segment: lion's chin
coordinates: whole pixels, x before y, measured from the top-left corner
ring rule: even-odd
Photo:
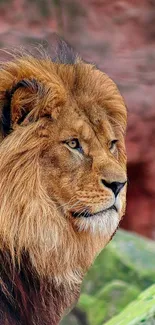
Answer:
[[[110,238],[116,230],[119,224],[120,219],[119,214],[115,209],[109,209],[105,210],[95,214],[93,214],[89,217],[81,216],[79,218],[75,218],[75,220],[76,226],[79,232],[84,231],[89,231],[93,233],[97,233],[97,232],[101,233],[104,237]]]

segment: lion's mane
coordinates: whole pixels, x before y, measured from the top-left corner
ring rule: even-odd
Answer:
[[[3,267],[1,267],[0,280],[1,290],[3,299],[0,307],[2,324],[57,324],[64,310],[78,297],[80,284],[84,274],[92,263],[95,257],[110,239],[118,225],[115,217],[104,224],[105,232],[76,231],[76,224],[69,219],[62,218],[62,202],[57,202],[57,193],[53,192],[54,198],[49,193],[48,175],[43,172],[43,165],[49,164],[49,159],[45,160],[47,149],[51,119],[57,119],[61,111],[61,106],[65,105],[68,95],[63,84],[64,80],[68,88],[77,88],[79,102],[83,96],[87,100],[90,94],[84,94],[85,88],[84,80],[87,79],[88,88],[90,83],[89,75],[94,69],[92,65],[84,63],[69,47],[65,46],[55,60],[51,60],[47,55],[37,58],[29,54],[24,53],[7,62],[1,63],[0,78],[0,104],[1,126],[0,161],[0,261]],[[96,86],[99,90],[100,83],[103,83],[104,104],[109,111],[111,120],[120,138],[120,164],[125,170],[126,158],[124,146],[124,133],[126,126],[126,112],[123,100],[114,84],[106,75],[102,75],[103,81],[96,69]],[[98,90],[98,106],[102,101],[101,94]],[[77,65],[77,70],[73,67]]]

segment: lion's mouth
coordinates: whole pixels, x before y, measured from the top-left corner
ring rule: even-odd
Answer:
[[[79,217],[89,218],[93,216],[97,216],[98,215],[106,212],[107,211],[113,210],[117,212],[118,212],[118,211],[115,205],[112,206],[107,209],[102,210],[96,213],[90,213],[90,211],[86,210],[88,209],[81,211],[83,212],[78,211],[78,212],[73,211],[75,212],[71,212],[71,215],[75,218],[81,218]]]

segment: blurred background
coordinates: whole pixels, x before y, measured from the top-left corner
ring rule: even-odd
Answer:
[[[155,0],[20,0],[0,0],[0,48],[18,47],[22,45],[37,44],[41,42],[44,46],[51,45],[53,32],[57,32],[75,48],[84,59],[95,63],[115,81],[124,97],[128,110],[128,126],[126,140],[128,160],[128,175],[130,183],[128,188],[127,209],[125,217],[121,224],[121,227],[150,239],[155,240],[155,103]],[[62,324],[89,325],[100,325],[118,312],[142,290],[155,281],[155,264],[153,264],[153,251],[155,254],[155,247],[153,241],[145,239],[131,233],[120,230],[113,241],[99,257],[94,267],[88,275],[83,287],[83,293],[79,305]],[[128,293],[129,297],[118,309],[113,300],[118,300],[118,296],[126,297],[127,284],[128,280],[133,286],[133,294]],[[116,259],[115,252],[119,252],[118,261],[119,269],[122,262],[122,273],[118,276],[115,263],[109,265],[107,261],[113,253]],[[152,275],[143,281],[137,280],[136,274],[143,270]],[[99,293],[104,284],[109,285],[114,279],[114,292],[111,288]],[[107,314],[102,311],[107,303],[109,298],[111,309]],[[105,263],[109,268],[102,276]],[[94,312],[96,305],[101,307]],[[99,299],[99,305],[94,299]],[[144,277],[139,273],[140,279]],[[109,270],[114,270],[111,275]]]

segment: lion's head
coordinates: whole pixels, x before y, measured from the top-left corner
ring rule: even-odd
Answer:
[[[126,110],[124,102],[114,82],[104,73],[91,64],[86,63],[72,52],[66,45],[64,51],[53,61],[47,56],[36,58],[30,54],[25,54],[1,65],[0,76],[0,98],[1,132],[2,140],[0,146],[0,226],[1,248],[6,247],[11,252],[13,259],[19,260],[24,251],[28,252],[32,263],[40,275],[55,276],[57,280],[78,281],[81,274],[87,270],[96,255],[107,243],[115,231],[125,210],[126,184],[126,158],[124,142],[124,135],[126,127]]]

